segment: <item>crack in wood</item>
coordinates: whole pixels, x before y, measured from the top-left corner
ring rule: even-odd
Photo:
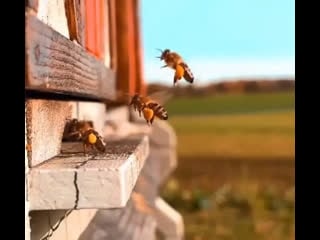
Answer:
[[[74,173],[74,178],[73,182],[75,187],[75,193],[76,191],[75,198],[75,203],[73,208],[68,210],[59,220],[55,226],[52,226],[50,220],[50,213],[48,222],[49,220],[50,231],[43,237],[39,240],[48,240],[58,228],[62,222],[72,211],[77,209],[79,200],[80,192],[77,182],[78,177],[78,173],[76,170]],[[78,169],[87,163],[87,162],[92,159],[89,159],[76,166],[76,169]]]
[[[48,240],[58,228],[62,222],[73,210],[74,209],[69,209],[58,221],[55,226],[52,226],[51,224],[50,217],[50,213],[48,216],[48,223],[50,227],[50,229],[47,233],[46,235],[39,239],[42,240]]]
[[[75,204],[73,208],[73,209],[77,209],[78,204],[79,200],[79,197],[80,193],[79,188],[77,182],[78,174],[76,170],[74,173],[74,184],[76,193]]]
[[[77,209],[79,200],[79,197],[80,193],[79,188],[77,183],[78,173],[76,170],[74,173],[74,181],[73,181],[75,188],[76,193],[75,204],[73,208],[74,210]],[[93,159],[94,157],[91,159],[89,159],[76,166],[75,168],[78,169],[86,164],[88,161]]]

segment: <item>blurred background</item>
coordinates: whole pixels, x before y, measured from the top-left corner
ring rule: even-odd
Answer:
[[[178,167],[162,190],[162,196],[184,216],[187,240],[232,239],[271,239],[276,240],[294,239],[295,149],[295,107],[294,102],[295,74],[295,2],[291,0],[258,0],[189,1],[175,0],[149,1],[143,0],[141,13],[144,53],[144,73],[148,86],[148,94],[164,89],[175,95],[165,105],[169,114],[169,121],[176,131],[178,140]],[[155,57],[160,54],[156,48],[164,49],[168,48],[181,54],[195,75],[195,83],[191,85],[183,80],[173,89],[173,69],[160,69],[162,63]]]

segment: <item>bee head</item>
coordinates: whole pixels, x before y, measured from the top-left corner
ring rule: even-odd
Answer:
[[[135,94],[132,98],[132,99],[129,105],[133,105],[134,103],[139,102],[140,97],[139,94]]]
[[[156,58],[160,58],[160,60],[164,60],[170,51],[169,49],[166,49],[163,51],[159,49],[157,50],[161,51],[161,55]]]

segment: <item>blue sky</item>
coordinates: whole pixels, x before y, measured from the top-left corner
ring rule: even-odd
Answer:
[[[199,84],[205,83],[209,80],[221,80],[227,78],[265,76],[275,77],[282,76],[294,76],[295,66],[295,2],[291,0],[182,0],[163,0],[159,1],[141,0],[141,16],[142,40],[144,56],[144,70],[145,78],[148,82],[157,81],[172,84],[173,70],[169,69],[160,69],[161,63],[156,57],[159,53],[156,48],[168,48],[180,53],[193,71]]]

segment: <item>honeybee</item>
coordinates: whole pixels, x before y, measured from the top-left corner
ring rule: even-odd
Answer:
[[[140,117],[143,112],[143,116],[149,126],[153,123],[155,117],[157,117],[162,120],[167,120],[168,118],[168,114],[164,107],[159,103],[155,100],[150,97],[145,97],[138,94],[135,94],[132,98],[130,103],[129,104],[130,107],[132,105],[135,111],[138,111]]]
[[[90,147],[91,149],[95,149],[101,152],[105,152],[105,147],[106,145],[99,133],[93,129],[93,123],[89,121],[79,121],[76,119],[72,119],[67,122],[63,136],[63,141],[82,141],[83,145],[83,149],[85,156],[87,153],[87,148]]]
[[[171,52],[168,48],[163,51],[161,49],[157,49],[161,52],[161,55],[156,58],[159,58],[165,62],[165,65],[160,68],[162,68],[169,67],[175,70],[175,72],[173,82],[174,87],[176,83],[180,79],[184,78],[187,82],[192,83],[193,83],[194,79],[194,76],[191,70],[178,53],[174,52]]]

